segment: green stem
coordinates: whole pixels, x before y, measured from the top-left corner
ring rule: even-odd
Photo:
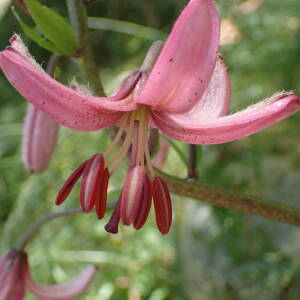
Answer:
[[[239,195],[233,192],[229,192],[213,185],[207,184],[199,180],[186,181],[182,179],[174,177],[160,171],[156,170],[157,175],[164,179],[168,185],[169,188],[172,193],[202,201],[215,205],[236,210],[241,212],[261,216],[276,221],[293,225],[300,226],[300,209],[292,206],[265,199],[261,199]]]
[[[188,177],[190,179],[196,179],[198,178],[198,174],[196,166],[197,158],[197,153],[196,148],[197,146],[193,144],[189,144],[189,157],[188,162],[189,160]]]
[[[103,96],[105,95],[103,87],[99,77],[98,71],[95,63],[92,49],[90,41],[88,29],[87,24],[87,19],[86,10],[84,6],[81,2],[81,0],[66,0],[69,13],[69,16],[72,26],[76,33],[79,41],[80,47],[80,56],[82,60],[82,68],[85,76],[91,86],[92,90],[99,96]]]
[[[40,227],[49,221],[58,217],[71,216],[69,215],[79,214],[83,213],[81,209],[77,208],[79,209],[72,209],[60,212],[54,213],[52,213],[48,215],[43,217],[32,224],[25,233],[24,235],[15,248],[20,251],[23,250],[29,241],[36,233]]]
[[[35,235],[41,226],[50,221],[59,217],[71,216],[74,215],[78,214],[82,214],[84,213],[81,208],[76,208],[74,209],[70,209],[60,212],[52,213],[43,217],[32,224],[25,233],[22,238],[17,244],[15,248],[16,249],[20,251],[21,251],[25,248],[27,244]],[[107,205],[107,209],[111,209],[116,207],[117,202],[112,202]]]

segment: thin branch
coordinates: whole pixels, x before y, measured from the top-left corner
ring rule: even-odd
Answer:
[[[54,213],[52,213],[48,215],[43,217],[32,224],[28,229],[22,238],[16,246],[15,248],[18,250],[23,250],[26,245],[29,241],[36,233],[40,227],[49,221],[59,217],[69,216],[83,213],[81,209],[79,208],[77,209],[72,209],[60,212]]]
[[[31,238],[33,238],[41,226],[50,221],[59,217],[71,216],[73,215],[86,213],[84,212],[83,212],[81,208],[74,208],[76,209],[71,209],[59,212],[53,213],[50,214],[43,217],[32,224],[25,233],[22,238],[16,246],[15,248],[20,251],[24,249]],[[111,209],[115,207],[117,203],[118,202],[112,202],[107,205],[107,209]]]
[[[80,56],[82,60],[82,68],[85,76],[94,92],[99,96],[104,96],[104,90],[101,82],[99,76],[96,66],[90,41],[88,29],[87,24],[87,19],[86,10],[84,6],[80,0],[66,0],[69,13],[69,16],[72,26],[76,33],[79,41],[80,47]]]
[[[191,179],[196,179],[198,178],[197,167],[196,169],[197,156],[196,145],[192,144],[189,144],[189,159],[188,178]]]
[[[178,195],[188,197],[215,205],[236,210],[242,212],[264,217],[276,221],[293,225],[300,226],[300,208],[295,207],[269,200],[239,195],[233,192],[226,191],[220,188],[203,182],[199,180],[187,181],[169,175],[160,171],[156,170],[157,174],[166,181],[171,192]]]

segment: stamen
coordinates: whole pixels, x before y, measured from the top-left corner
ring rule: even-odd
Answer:
[[[155,211],[155,214],[157,226],[159,230],[162,234],[165,234],[169,232],[171,226],[172,220],[172,206],[170,194],[167,186],[165,182],[159,177],[155,177],[152,184],[153,192],[153,199]]]
[[[88,159],[75,169],[66,181],[63,186],[60,190],[56,198],[56,200],[55,204],[58,205],[62,204],[71,192],[74,186],[79,179],[82,175],[86,166],[90,159]]]
[[[148,170],[149,171],[152,178],[156,177],[155,176],[155,172],[154,169],[152,165],[149,149],[148,143],[145,148],[145,152],[146,162]]]
[[[128,121],[129,115],[128,113],[125,113],[122,117],[120,121],[120,125],[117,133],[112,143],[109,147],[105,152],[103,155],[105,159],[109,154],[110,154],[113,149],[119,142],[121,138],[123,133],[125,131],[126,123],[127,119]]]
[[[136,159],[136,164],[140,164],[144,169],[144,156],[145,138],[145,131],[144,129],[146,121],[145,118],[147,118],[145,109],[146,109],[145,105],[140,108],[139,123],[138,141],[137,150],[138,148]]]
[[[125,156],[126,156],[131,144],[133,133],[134,128],[135,112],[131,113],[129,123],[126,137],[123,144],[122,145],[118,152],[111,158],[107,164],[107,167],[111,167],[114,163],[115,164],[112,168],[110,174],[111,174],[118,168]]]
[[[112,215],[109,221],[105,226],[105,229],[106,231],[111,233],[114,234],[118,233],[118,227],[120,220],[120,205],[122,194],[121,194],[117,203],[117,205],[114,210]]]
[[[144,150],[143,155],[145,155],[146,159],[146,164],[152,178],[156,177],[155,176],[155,173],[152,164],[150,154],[148,139],[147,138],[145,142],[144,140],[143,146]],[[148,109],[146,112],[145,118],[145,122],[143,130],[144,130],[143,136],[144,138],[148,136],[148,127],[149,119],[150,115]]]
[[[138,164],[137,161],[138,145],[139,135],[139,121],[137,120],[134,121],[134,125],[132,141],[131,146],[132,144],[131,150],[131,154],[129,168],[130,169],[137,165]]]

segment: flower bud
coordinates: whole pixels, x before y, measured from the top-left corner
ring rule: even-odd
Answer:
[[[50,117],[48,115],[41,111],[32,104],[28,104],[24,127],[22,148],[23,152],[23,161],[27,170],[30,172],[40,172],[46,169],[50,161],[57,142],[58,132],[59,125]]]

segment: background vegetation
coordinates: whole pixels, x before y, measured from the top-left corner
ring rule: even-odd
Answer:
[[[90,262],[99,264],[100,270],[90,289],[79,299],[147,299],[151,300],[212,299],[273,299],[299,299],[300,291],[300,230],[295,227],[174,196],[173,201],[175,208],[174,224],[168,236],[162,236],[155,227],[153,214],[143,229],[138,232],[122,227],[118,236],[107,234],[103,228],[108,219],[98,221],[94,214],[75,216],[55,220],[42,228],[36,238],[27,248],[35,278],[44,283],[65,281]],[[244,1],[218,0],[217,4],[222,18],[222,53],[229,68],[233,91],[231,111],[235,111],[281,90],[292,90],[300,94],[300,6],[298,0],[250,0]],[[57,191],[72,170],[81,162],[96,152],[101,152],[109,141],[102,132],[83,133],[61,128],[58,145],[50,166],[44,174],[30,175],[25,171],[21,159],[20,145],[22,134],[22,124],[26,103],[0,74],[0,210],[1,254],[6,251],[17,242],[27,225],[48,213],[59,209],[53,204]],[[256,135],[228,144],[203,147],[200,169],[200,179],[228,189],[235,189],[246,194],[259,196],[299,206],[300,196],[300,148],[299,137],[300,113]],[[127,72],[138,68],[152,39],[108,31],[91,30],[92,39],[98,66],[107,92],[112,90]],[[168,33],[174,21],[187,1],[183,0],[99,0],[88,9],[90,16],[98,16],[128,21],[149,26]],[[0,7],[0,49],[5,48],[12,33],[22,31],[9,8]],[[167,172],[185,177],[184,168],[176,153],[172,150],[165,167]],[[45,66],[50,54],[22,35],[30,50],[41,64]],[[67,71],[60,75],[60,81],[67,82],[76,74],[76,68],[64,60],[60,68]],[[67,13],[64,0],[43,0],[42,2],[66,17]],[[110,187],[110,200],[114,200],[118,195],[124,166]],[[78,189],[63,206],[78,207]],[[18,9],[19,14],[30,24],[30,19]],[[177,143],[183,150],[187,149],[185,145]],[[31,294],[26,299],[35,299]]]

